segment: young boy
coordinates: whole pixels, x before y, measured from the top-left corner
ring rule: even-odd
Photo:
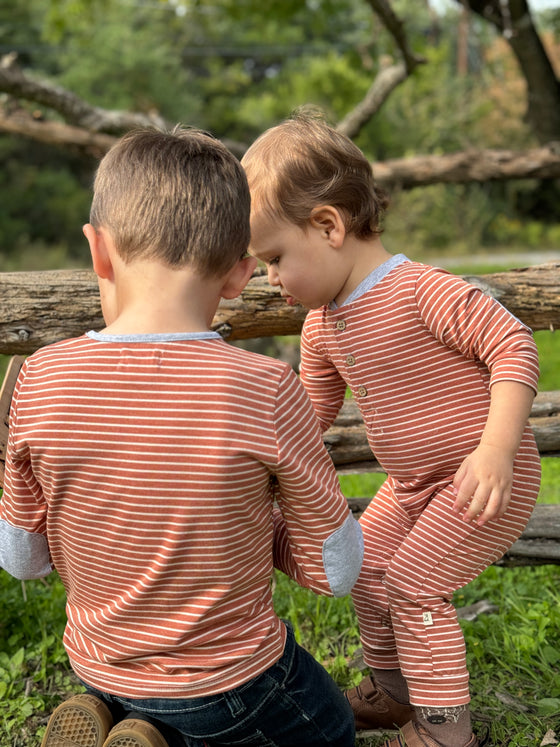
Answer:
[[[37,578],[56,568],[66,589],[68,622],[63,639],[72,667],[88,691],[63,703],[50,719],[43,747],[160,747],[168,745],[354,745],[354,724],[350,706],[326,671],[294,641],[293,634],[272,610],[273,537],[278,563],[302,584],[321,594],[347,595],[358,576],[362,558],[361,529],[348,510],[309,401],[297,377],[286,364],[232,347],[210,329],[220,299],[240,295],[257,262],[248,255],[250,196],[242,166],[221,143],[203,132],[179,130],[169,133],[145,130],[124,136],[103,159],[96,175],[90,223],[84,227],[98,279],[106,328],[46,347],[27,359],[17,383],[12,404],[4,492],[0,513],[0,565],[17,578]]]
[[[380,240],[380,218],[387,205],[376,188],[369,162],[351,141],[320,120],[300,114],[261,135],[242,159],[252,192],[251,253],[268,265],[268,277],[290,304],[299,302],[310,309],[302,331],[301,376],[324,430],[333,422],[349,386],[365,420],[370,447],[389,476],[361,518],[366,548],[362,572],[352,594],[359,620],[365,661],[373,673],[347,694],[359,729],[400,726],[403,734],[385,745],[473,747],[479,743],[472,733],[464,641],[452,603],[452,593],[470,581],[506,551],[526,525],[539,489],[540,458],[527,421],[537,384],[539,358],[530,331],[496,302],[454,275],[387,253]]]

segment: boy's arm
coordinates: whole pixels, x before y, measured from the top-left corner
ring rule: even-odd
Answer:
[[[314,337],[316,333],[316,324],[314,316],[311,312],[305,321],[301,336],[301,353],[300,378],[311,401],[322,430],[327,430],[334,422],[344,400],[346,389],[346,384],[335,366],[322,355],[314,343]]]
[[[16,425],[16,403],[18,386],[16,382],[24,358],[14,357],[11,362],[5,378],[1,396],[2,418],[0,427],[4,427],[1,446],[2,450],[2,473],[4,490],[0,506],[0,566],[17,579],[30,579],[39,578],[49,574],[53,569],[51,562],[48,544],[44,531],[46,507],[37,498],[37,492],[30,487],[35,482],[29,461],[25,459],[13,459],[17,449],[14,436]],[[7,417],[9,413],[9,429]]]
[[[338,477],[323,442],[320,430],[309,399],[295,374],[289,370],[278,392],[275,424],[278,453],[277,462],[273,469],[277,479],[276,497],[278,506],[274,513],[275,543],[275,565],[301,585],[321,594],[341,596],[349,593],[360,572],[363,556],[363,540],[360,526],[349,510],[347,502],[340,489]]]
[[[335,597],[341,597],[350,593],[356,581],[360,571],[363,557],[363,539],[361,527],[349,511],[348,516],[344,524],[324,541],[323,562],[327,579],[330,587],[330,594]],[[274,567],[286,574],[300,585],[306,587],[313,588],[309,583],[303,567],[299,565],[294,556],[291,538],[289,531],[281,511],[276,508],[273,513],[274,531]],[[320,589],[314,588],[318,593],[326,593]]]
[[[0,392],[0,488],[4,483],[4,477],[9,427],[9,417],[11,404],[13,393],[19,372],[25,359],[21,356],[12,356],[9,361]]]

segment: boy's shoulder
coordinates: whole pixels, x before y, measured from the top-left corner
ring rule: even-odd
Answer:
[[[225,343],[227,350],[227,355],[230,357],[233,364],[238,364],[244,368],[248,366],[257,374],[267,372],[272,375],[279,376],[284,376],[287,370],[292,370],[289,364],[279,359],[266,354],[250,350],[230,344]]]
[[[65,351],[69,351],[87,346],[89,341],[86,334],[70,338],[65,338],[46,345],[39,348],[28,356],[27,355],[26,362],[27,363],[37,362],[53,355],[57,355]]]

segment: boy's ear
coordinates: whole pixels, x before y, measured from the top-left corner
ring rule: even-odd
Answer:
[[[240,295],[248,282],[257,265],[257,258],[250,256],[246,256],[237,263],[228,274],[221,289],[219,294],[222,298],[229,299],[233,299]]]
[[[102,230],[96,230],[90,223],[83,225],[83,232],[89,244],[94,271],[99,278],[106,279],[113,279],[113,266],[110,257],[107,245],[106,236]]]
[[[312,228],[319,230],[324,237],[328,240],[330,244],[336,248],[342,245],[346,234],[346,227],[342,215],[338,209],[330,205],[324,205],[314,208],[311,212],[309,222]]]

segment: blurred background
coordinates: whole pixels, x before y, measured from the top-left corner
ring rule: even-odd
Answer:
[[[23,0],[0,0],[0,271],[89,267],[89,255],[80,228],[88,218],[91,183],[97,161],[114,137],[137,123],[179,123],[205,128],[228,143],[239,156],[255,137],[304,103],[321,107],[331,122],[345,128],[374,164],[398,162],[415,172],[414,157],[443,158],[446,154],[469,153],[484,166],[486,152],[506,150],[522,155],[549,145],[560,149],[560,3],[553,0],[478,1],[474,0],[317,0]],[[388,182],[392,203],[386,222],[385,243],[389,251],[461,270],[523,266],[560,258],[560,168],[557,164],[547,178],[533,178],[530,166],[510,178],[450,177],[448,170],[432,184],[420,175],[417,187],[406,180]],[[521,31],[518,15],[527,10],[532,34]]]

